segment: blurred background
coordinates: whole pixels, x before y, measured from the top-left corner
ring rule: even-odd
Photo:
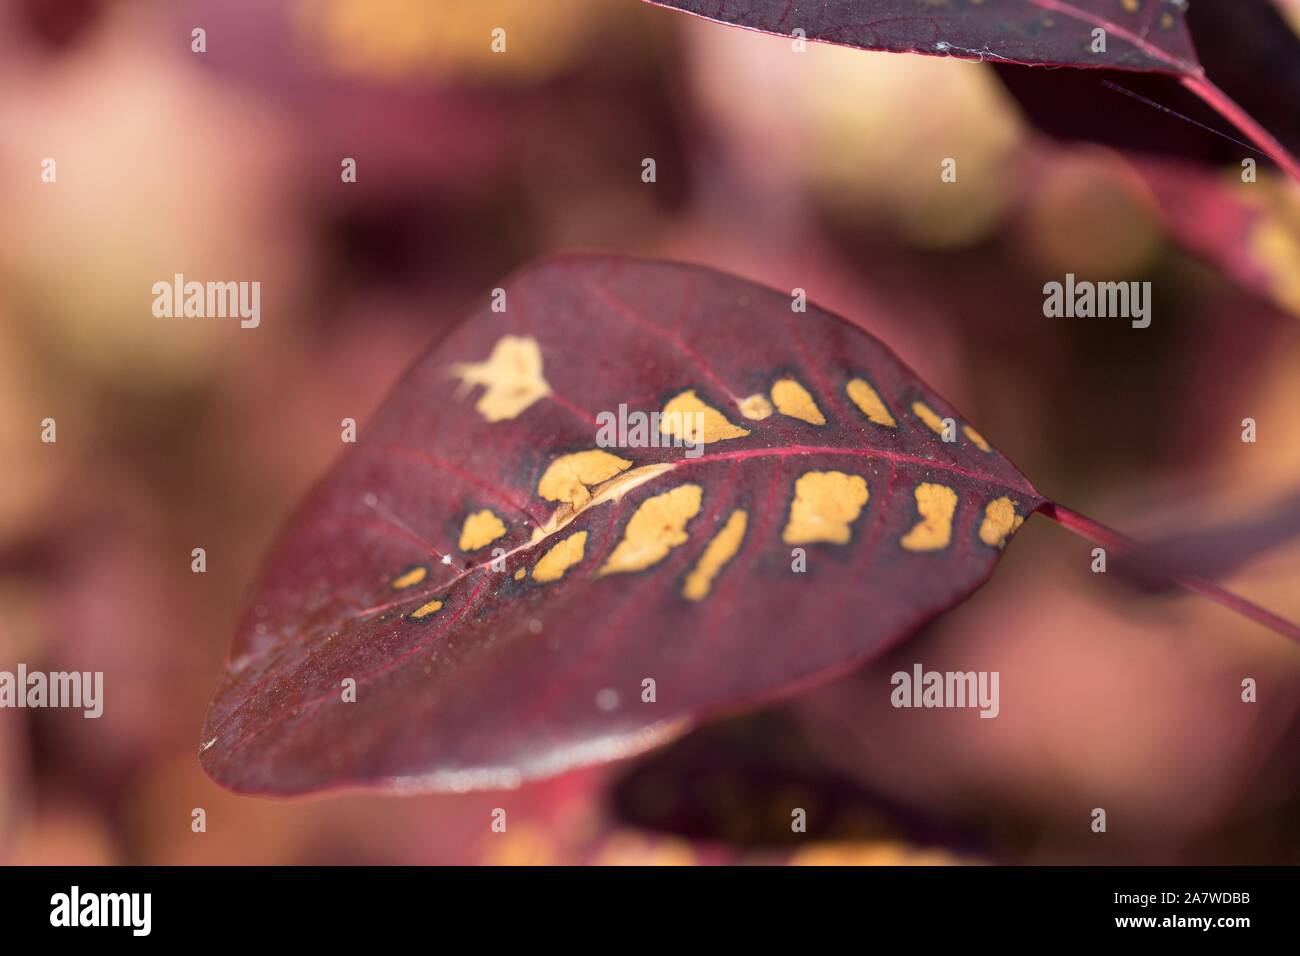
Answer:
[[[633,763],[583,771],[510,793],[409,797],[354,795],[286,802],[237,797],[210,784],[196,762],[199,727],[245,592],[279,523],[339,452],[340,419],[365,420],[403,369],[516,266],[563,249],[609,250],[702,263],[808,296],[876,334],[973,421],[1049,495],[1127,532],[1161,538],[1283,511],[1300,482],[1300,195],[1261,159],[1258,183],[1241,184],[1242,148],[1099,86],[1061,91],[1054,115],[1106,117],[1103,137],[1047,127],[1026,93],[1047,71],[810,45],[725,27],[629,0],[311,0],[158,3],[104,0],[2,0],[0,33],[0,669],[103,670],[108,704],[99,721],[71,711],[0,710],[0,862],[30,864],[947,862],[1300,863],[1300,649],[1196,596],[1143,590],[1089,571],[1091,546],[1040,517],[1028,523],[987,587],[883,662],[775,708],[700,730]],[[1003,713],[991,722],[964,711],[896,711],[886,706],[889,673],[901,668],[968,669],[975,658],[1002,673]],[[1065,275],[1154,282],[1154,324],[1138,333],[1121,321],[1044,319],[1041,285]],[[154,318],[151,285],[176,273],[262,282],[262,326]],[[1291,619],[1300,618],[1300,547],[1294,541],[1251,556],[1222,581]],[[1278,4],[1270,41],[1294,45],[1295,7]],[[809,808],[810,834],[790,834],[789,806]],[[509,833],[488,831],[493,807],[509,809]],[[1097,805],[1110,817],[1104,839],[1088,830]],[[191,548],[207,549],[207,574],[190,573]],[[1259,703],[1240,702],[1242,678],[1258,681]],[[943,158],[958,159],[958,183],[939,181]],[[1241,442],[1242,418],[1257,419],[1258,443]],[[44,418],[57,420],[57,445],[39,441]],[[507,53],[489,51],[493,28],[506,28]],[[1209,68],[1214,37],[1192,25]],[[356,159],[357,182],[341,183],[342,158]],[[57,159],[57,183],[40,182],[45,157]],[[207,833],[191,832],[192,809],[206,809]],[[641,182],[644,157],[656,159],[657,182]],[[206,30],[206,53],[191,52],[193,28]]]

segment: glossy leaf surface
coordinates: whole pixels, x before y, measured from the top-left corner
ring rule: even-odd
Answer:
[[[1043,500],[1018,470],[880,343],[857,327],[812,305],[798,312],[790,295],[699,268],[607,257],[567,257],[527,269],[484,306],[420,359],[284,531],[239,627],[202,736],[201,760],[214,779],[237,790],[292,794],[348,784],[432,789],[503,786],[646,749],[694,721],[777,696],[850,669],[970,594],[989,576],[1008,537]],[[620,414],[635,429],[638,413],[688,411],[635,438],[657,437],[659,448],[632,441],[601,448],[603,413]],[[664,446],[700,414],[704,444]]]

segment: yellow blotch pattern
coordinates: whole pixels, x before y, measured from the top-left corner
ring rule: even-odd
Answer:
[[[942,438],[944,429],[943,418],[926,404],[920,401],[914,401],[911,407],[913,413],[937,435]]]
[[[911,530],[900,539],[901,545],[907,550],[919,552],[937,550],[947,547],[951,541],[952,523],[959,495],[950,487],[934,483],[922,483],[914,490],[918,514],[922,518]]]
[[[466,516],[458,544],[461,551],[472,551],[481,548],[506,534],[506,527],[499,517],[490,510],[484,509]]]
[[[591,497],[589,487],[604,482],[631,466],[631,461],[598,449],[563,455],[551,463],[538,483],[538,494],[550,501],[568,502],[577,507],[583,507]]]
[[[743,541],[747,525],[747,513],[741,509],[735,509],[722,528],[709,542],[704,552],[686,579],[683,589],[683,596],[692,601],[702,600],[709,593],[713,581],[738,551]]]
[[[687,523],[699,513],[702,499],[702,488],[695,484],[683,484],[643,501],[628,522],[622,539],[599,571],[600,575],[640,571],[661,561],[670,551],[688,540]]]
[[[873,423],[887,427],[896,427],[896,421],[876,391],[866,382],[858,377],[847,383],[846,391],[849,397],[862,413]]]
[[[463,389],[481,385],[485,389],[474,407],[489,422],[514,419],[534,403],[552,392],[543,376],[541,351],[537,341],[530,337],[505,335],[497,342],[488,358],[483,362],[455,364],[451,368],[451,373],[461,379]]]
[[[548,550],[533,568],[532,576],[537,582],[548,583],[562,578],[569,568],[583,560],[588,535],[587,531],[579,531],[563,539]]]
[[[760,394],[754,394],[742,400],[739,404],[740,411],[745,418],[753,420],[762,420],[768,418],[772,413],[772,406],[765,397]]]
[[[690,442],[699,442],[705,444],[748,436],[750,432],[731,423],[721,412],[699,399],[694,390],[687,390],[669,400],[661,413],[660,432]],[[702,415],[702,435],[695,435],[697,415]]]
[[[421,565],[410,569],[391,581],[391,588],[394,590],[399,590],[411,587],[423,581],[427,575],[427,569]]]
[[[985,452],[991,452],[991,447],[985,438],[971,426],[965,424],[963,431],[967,438],[981,450]]]
[[[803,474],[796,481],[794,498],[783,534],[783,541],[788,544],[799,544],[823,542],[846,544],[851,538],[851,525],[859,516],[869,497],[868,485],[861,476],[835,471],[811,471]]]
[[[780,414],[799,419],[814,425],[824,425],[826,420],[812,396],[798,381],[790,378],[783,378],[774,383],[771,389],[772,400]]]
[[[439,600],[431,600],[410,613],[410,618],[418,620],[429,616],[440,610],[443,606],[443,602]]]
[[[991,502],[986,506],[985,513],[978,532],[979,538],[984,544],[994,547],[1003,548],[1007,539],[1024,523],[1024,517],[1016,514],[1013,502],[1007,497],[1003,496]]]

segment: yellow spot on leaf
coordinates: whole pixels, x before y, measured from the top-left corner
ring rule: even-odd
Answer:
[[[587,531],[579,531],[567,537],[551,547],[533,568],[532,575],[534,580],[545,583],[561,579],[569,568],[581,561],[585,552],[585,545],[588,535]]]
[[[937,550],[947,547],[951,540],[952,522],[958,500],[957,492],[947,486],[931,483],[922,483],[915,490],[916,506],[921,519],[899,542],[909,551],[926,551]]]
[[[595,449],[561,456],[551,463],[539,481],[538,492],[544,499],[571,503],[579,509],[590,500],[590,486],[598,485],[630,467],[632,462],[602,450]]]
[[[1140,5],[1139,0],[1122,0],[1122,5],[1125,11],[1132,13],[1139,11]]]
[[[1003,496],[989,503],[986,507],[984,517],[978,532],[980,540],[987,545],[1000,548],[1004,546],[1006,541],[1024,522],[1024,517],[1016,514],[1013,502],[1007,497]]]
[[[484,362],[455,364],[451,369],[452,374],[460,378],[464,387],[484,386],[485,390],[474,407],[489,423],[515,418],[538,400],[550,394],[551,390],[542,373],[542,359],[539,345],[534,338],[505,335],[497,342],[488,358]]]
[[[991,448],[986,439],[977,431],[969,425],[965,425],[962,430],[969,440],[984,452],[991,452]]]
[[[687,541],[686,525],[699,513],[703,492],[699,485],[689,483],[678,486],[643,501],[627,523],[623,537],[599,572],[600,575],[639,571],[658,563],[674,548]]]
[[[732,512],[724,526],[709,542],[695,567],[686,578],[683,590],[684,598],[695,601],[702,600],[709,593],[713,581],[725,566],[734,556],[742,544],[747,524],[747,515],[744,510],[738,509]]]
[[[896,421],[876,391],[862,379],[856,378],[847,383],[846,390],[849,397],[864,415],[873,423],[887,427],[896,427]]]
[[[399,590],[411,587],[423,581],[427,575],[427,569],[421,565],[410,569],[391,581],[391,588],[394,590]]]
[[[410,613],[410,617],[414,619],[422,619],[435,613],[443,607],[443,602],[439,600],[431,600]]]
[[[513,576],[515,580],[523,580],[526,576],[526,570],[521,568],[515,572]]]
[[[760,394],[754,394],[739,402],[739,407],[743,416],[752,420],[762,420],[768,418],[772,413],[772,406],[765,397]]]
[[[861,476],[835,471],[809,471],[800,476],[795,485],[795,495],[783,535],[784,542],[788,544],[827,542],[842,544],[848,543],[851,537],[850,525],[857,519],[869,497],[868,485]]]
[[[771,389],[772,400],[781,414],[799,419],[815,425],[824,425],[826,420],[811,395],[797,380],[785,378],[774,383]]]
[[[506,527],[499,517],[490,510],[484,509],[466,516],[458,544],[461,551],[472,551],[483,547],[506,534]]]
[[[661,415],[660,430],[662,434],[678,437],[685,442],[706,444],[718,441],[746,437],[750,432],[731,423],[719,411],[700,400],[692,389],[673,397],[665,406]],[[703,427],[701,433],[697,435],[697,422]]]
[[[944,420],[936,412],[923,402],[915,401],[911,406],[913,413],[933,431],[936,435],[943,436],[944,428]]]

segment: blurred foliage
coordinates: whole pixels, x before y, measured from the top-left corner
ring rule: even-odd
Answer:
[[[1087,574],[1088,550],[1042,521],[1031,521],[990,586],[890,659],[782,710],[780,735],[762,721],[706,730],[632,766],[577,773],[514,793],[390,798],[355,794],[288,805],[241,798],[209,784],[194,761],[198,725],[245,588],[279,523],[337,452],[340,419],[364,420],[408,362],[519,263],[565,248],[595,248],[693,259],[808,295],[851,318],[882,315],[869,329],[967,413],[1046,491],[1123,529],[1159,529],[1231,515],[1294,487],[1300,472],[1300,336],[1300,205],[1294,185],[1268,178],[1243,195],[1235,164],[1170,179],[1109,148],[1046,144],[984,64],[847,51],[727,29],[627,0],[338,0],[164,4],[51,0],[0,4],[0,572],[0,667],[105,670],[109,705],[99,722],[57,712],[0,712],[0,860],[45,863],[624,862],[1283,861],[1294,841],[1298,667],[1293,649],[1195,598],[1141,596]],[[990,722],[950,713],[903,715],[884,706],[888,673],[904,659],[967,668],[978,657],[1022,703]],[[1043,319],[1041,285],[1064,273],[1155,281],[1155,323],[1140,334],[1115,321]],[[261,280],[263,326],[153,317],[150,285],[175,274]],[[1300,617],[1300,548],[1283,548],[1241,570],[1228,584],[1286,615]],[[1171,208],[1256,216],[1249,263],[1234,269]],[[803,844],[773,822],[795,793],[825,809]],[[1093,805],[1111,806],[1116,836],[1100,851],[1079,822]],[[1260,678],[1260,706],[1235,704],[1242,675]],[[208,54],[189,52],[192,25],[208,24]],[[509,834],[488,832],[493,807],[509,809]],[[358,158],[358,183],[339,182],[341,157]],[[39,182],[42,158],[58,158],[57,186]],[[58,444],[39,443],[41,418],[58,420]],[[1259,421],[1259,444],[1240,443],[1239,421]],[[194,546],[208,549],[208,574],[189,573]],[[958,158],[958,183],[939,182],[943,158]],[[489,52],[493,27],[507,28],[507,54]],[[208,810],[208,833],[189,831],[193,807]],[[657,158],[658,183],[639,178],[645,156]]]

